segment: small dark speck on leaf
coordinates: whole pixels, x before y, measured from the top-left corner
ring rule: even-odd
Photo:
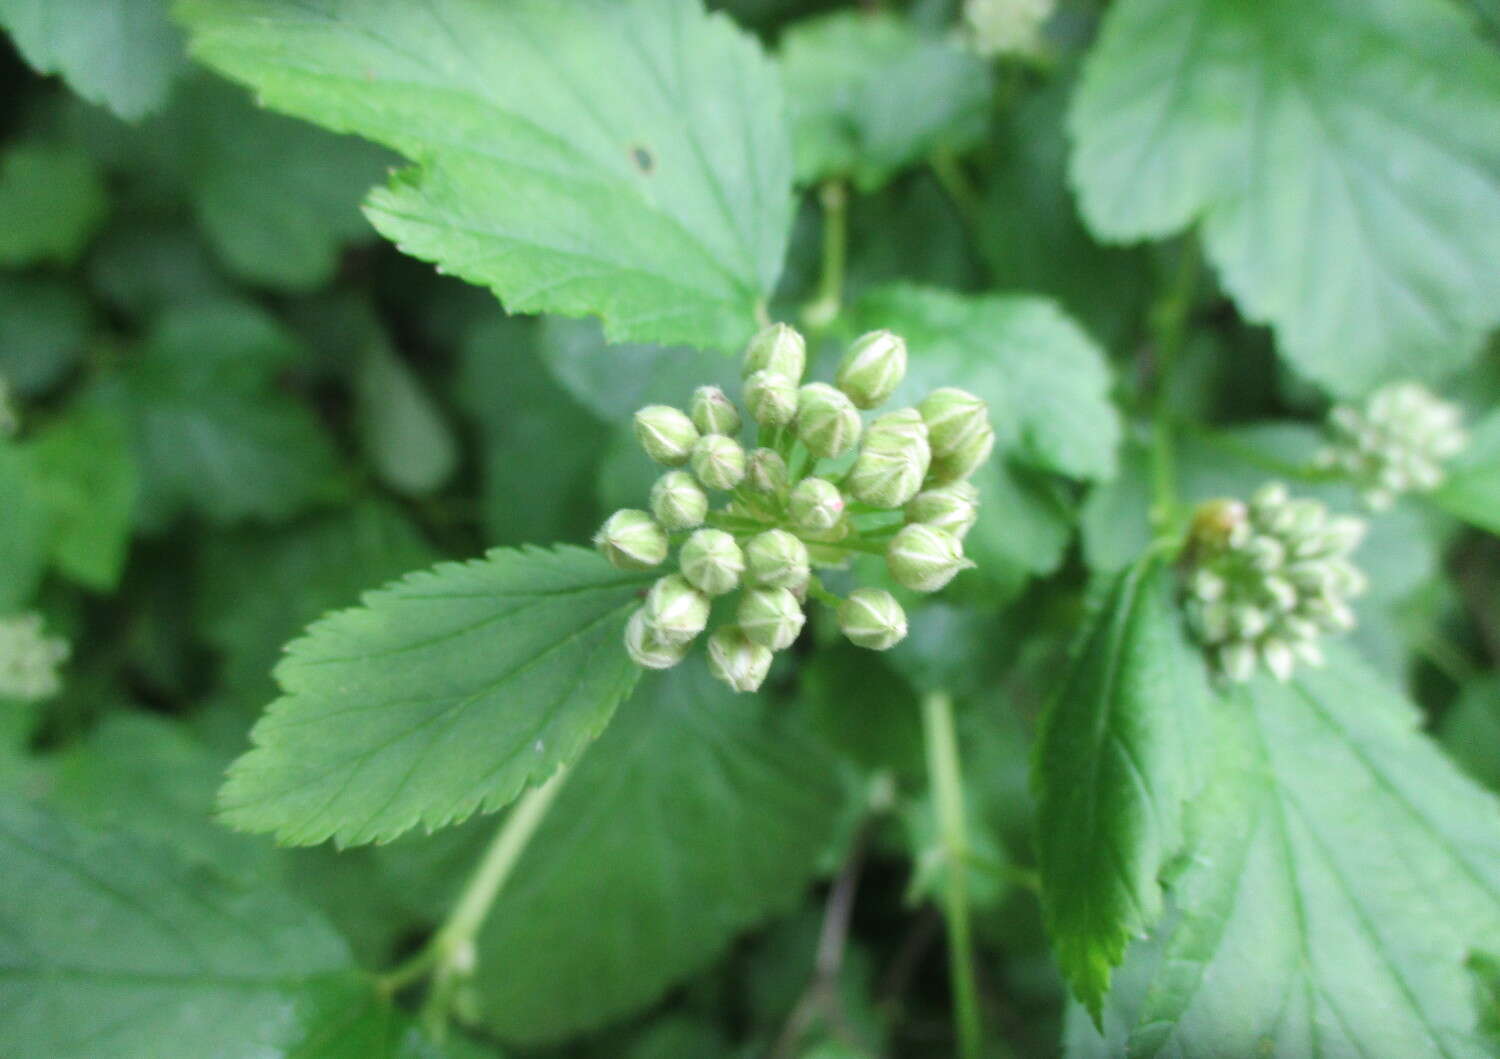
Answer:
[[[631,157],[638,169],[644,174],[649,175],[653,172],[655,163],[652,155],[649,150],[642,146],[636,145],[631,148]]]

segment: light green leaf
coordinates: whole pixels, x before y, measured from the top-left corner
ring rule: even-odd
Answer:
[[[977,565],[972,577],[985,584],[985,599],[992,602],[1014,596],[1034,577],[1050,574],[1060,566],[1074,530],[1075,512],[1056,478],[994,457],[971,478],[980,492],[982,501],[977,521],[965,539],[965,552]]]
[[[778,78],[755,44],[722,16],[707,16],[694,0],[517,0],[504,4],[451,0],[418,5],[371,0],[187,0],[178,7],[201,60],[253,86],[272,107],[386,144],[418,163],[371,196],[366,211],[378,229],[408,252],[467,280],[491,287],[510,311],[602,316],[611,340],[654,341],[731,349],[744,342],[755,326],[755,306],[769,295],[781,267],[791,220],[791,161]]]
[[[392,350],[386,337],[378,331],[370,332],[355,374],[361,442],[369,459],[382,480],[397,492],[410,496],[427,495],[440,489],[456,471],[459,458],[458,444],[436,402],[406,363]]]
[[[654,1001],[665,989],[718,958],[737,934],[799,904],[839,814],[840,792],[829,757],[759,696],[737,695],[710,678],[698,657],[669,672],[649,676],[599,742],[584,755],[519,863],[480,938],[478,986],[485,1024],[504,1038],[527,1042],[558,1039],[605,1023]],[[526,973],[516,973],[515,955],[525,953]]]
[[[780,44],[780,68],[790,104],[797,178],[809,184],[828,178],[850,178],[862,191],[874,191],[904,167],[920,161],[936,150],[960,151],[983,137],[992,89],[989,64],[951,40],[928,33],[904,18],[887,13],[844,11],[796,23],[787,29]]]
[[[161,105],[177,72],[185,65],[180,34],[167,15],[168,0],[111,0],[106,5],[89,0],[0,0],[0,25],[8,31],[27,62],[44,73],[62,75],[72,89],[91,102],[106,106],[122,117],[133,121]]]
[[[37,490],[50,515],[51,561],[57,570],[88,588],[106,592],[118,584],[126,557],[137,490],[137,473],[127,431],[120,419],[103,409],[86,408],[49,422],[26,446]]]
[[[1195,767],[1211,697],[1201,653],[1187,641],[1175,603],[1175,578],[1168,562],[1145,557],[1122,573],[1084,636],[1069,671],[1040,722],[1032,776],[1037,802],[1037,853],[1043,910],[1063,973],[1081,999],[1097,1017],[1113,969],[1125,955],[1127,942],[1155,925],[1163,909],[1160,874],[1182,845],[1182,807],[1202,779]]]
[[[93,313],[87,298],[76,286],[59,280],[34,276],[0,275],[0,371],[13,391],[25,395],[41,393],[57,383],[76,363],[83,351],[93,325]]]
[[[528,784],[544,780],[597,736],[640,675],[621,647],[624,624],[648,579],[615,571],[599,556],[576,547],[493,551],[481,560],[441,564],[366,595],[362,606],[328,615],[292,644],[275,672],[284,692],[251,732],[255,747],[234,764],[220,799],[225,822],[245,830],[273,832],[286,844],[313,844],[333,836],[341,845],[389,840],[420,823],[431,829],[501,808]]]
[[[0,265],[19,266],[46,262],[68,264],[78,256],[104,217],[106,209],[105,189],[100,175],[88,155],[71,148],[38,143],[25,143],[10,148],[0,159],[0,216],[6,220],[0,227]]]
[[[1196,842],[1170,886],[1174,910],[1151,941],[1132,948],[1106,1013],[1107,1042],[1078,1019],[1072,1031],[1078,1055],[1270,1055],[1477,1056],[1493,1054],[1480,1038],[1475,985],[1465,964],[1470,953],[1500,946],[1500,803],[1462,776],[1417,729],[1420,713],[1345,651],[1337,650],[1325,669],[1304,669],[1286,686],[1263,677],[1220,709],[1214,781],[1190,818]]]
[[[1490,132],[1500,121],[1500,57],[1474,34],[1456,6],[1433,0],[1336,0],[1315,6],[1292,0],[1127,0],[1109,7],[1099,42],[1089,56],[1070,122],[1076,145],[1071,171],[1089,225],[1103,238],[1164,237],[1199,219],[1208,254],[1247,319],[1272,325],[1282,351],[1302,372],[1333,391],[1355,395],[1394,377],[1435,378],[1467,362],[1500,314],[1500,279],[1490,265],[1500,254],[1500,146]]]
[[[869,293],[855,308],[855,329],[889,328],[905,337],[910,350],[909,371],[895,402],[914,403],[939,386],[960,386],[988,400],[997,436],[997,450],[1033,467],[1079,478],[1109,478],[1113,473],[1121,431],[1118,414],[1109,400],[1110,372],[1102,352],[1081,328],[1048,299],[1022,294],[975,296],[895,284]]]
[[[1495,534],[1500,534],[1500,410],[1495,410],[1474,426],[1467,447],[1455,458],[1447,469],[1446,480],[1431,498],[1437,506],[1472,524]]]

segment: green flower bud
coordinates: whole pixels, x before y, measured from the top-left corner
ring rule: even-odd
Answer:
[[[746,381],[744,389],[745,402],[753,419],[762,427],[777,428],[791,423],[795,417],[798,403],[797,383],[787,376],[764,369],[752,374]]]
[[[679,561],[682,572],[690,583],[710,596],[719,596],[731,591],[738,585],[745,566],[743,553],[731,534],[717,529],[701,529],[694,532],[682,546]]]
[[[737,623],[751,641],[773,651],[784,650],[794,642],[805,624],[805,615],[795,596],[785,588],[762,588],[747,591],[742,596],[736,614]]]
[[[887,413],[876,418],[865,430],[863,441],[864,445],[884,448],[905,447],[918,442],[930,452],[928,429],[919,412],[911,407]]]
[[[844,515],[845,505],[844,498],[836,486],[824,479],[818,478],[805,478],[793,488],[788,501],[788,515],[794,527],[800,531],[813,534],[826,533],[839,524]]]
[[[903,640],[907,633],[907,620],[903,608],[887,590],[872,588],[860,588],[852,592],[839,608],[838,617],[841,630],[856,646],[879,651],[886,650]]]
[[[695,588],[680,574],[669,574],[657,580],[648,593],[644,609],[653,634],[662,644],[677,645],[690,643],[706,626],[710,611],[710,600]]]
[[[746,467],[746,458],[743,448],[733,439],[717,433],[702,436],[694,447],[691,458],[692,470],[702,484],[709,488],[723,490],[732,489],[744,479]]]
[[[947,531],[959,540],[963,539],[977,520],[979,495],[977,488],[967,481],[959,481],[922,491],[906,505],[906,515],[909,522],[926,524]]]
[[[1254,672],[1257,657],[1255,648],[1252,644],[1242,641],[1234,641],[1223,646],[1218,652],[1218,663],[1221,670],[1230,681],[1241,683],[1249,681]]]
[[[0,618],[0,700],[11,699],[28,702],[40,701],[56,695],[63,687],[57,668],[71,655],[71,647],[66,639],[47,637],[41,614],[29,612]]]
[[[968,479],[990,458],[996,439],[993,429],[986,422],[982,429],[963,446],[945,456],[934,458],[929,473],[930,478],[938,484]]]
[[[907,349],[904,340],[887,329],[868,333],[857,339],[846,354],[838,370],[836,380],[838,388],[848,395],[856,406],[865,409],[875,408],[890,398],[903,379],[907,366]]]
[[[788,469],[784,459],[774,449],[758,448],[751,452],[747,460],[746,481],[750,488],[757,492],[779,496],[785,493],[789,485]]]
[[[680,466],[687,462],[699,437],[698,431],[687,415],[675,408],[663,405],[651,405],[638,410],[634,417],[634,430],[637,438],[650,458],[667,466]]]
[[[935,457],[946,457],[967,446],[989,426],[989,411],[986,402],[974,395],[960,389],[948,387],[934,391],[919,404],[920,413],[928,428],[930,446]]]
[[[1260,644],[1260,654],[1267,668],[1277,680],[1284,683],[1290,678],[1296,657],[1291,644],[1276,637],[1268,637]]]
[[[742,374],[747,377],[758,371],[765,370],[789,379],[795,384],[801,380],[806,365],[806,348],[803,336],[793,328],[783,323],[776,323],[760,331],[751,341],[746,350]]]
[[[792,533],[782,529],[772,529],[758,534],[748,542],[744,549],[749,582],[754,585],[783,588],[798,591],[807,584],[810,574],[810,560],[807,546]]]
[[[754,692],[762,685],[774,657],[771,650],[752,641],[738,626],[731,625],[718,628],[708,639],[707,650],[710,673],[738,692]]]
[[[810,383],[799,390],[796,423],[797,436],[814,455],[823,458],[837,458],[849,450],[859,440],[862,424],[858,411],[847,396],[833,387],[823,383]]]
[[[715,386],[702,386],[695,390],[690,406],[691,419],[697,430],[704,435],[715,434],[732,436],[738,433],[741,427],[741,419],[739,411],[721,389]]]
[[[689,646],[688,640],[676,645],[663,642],[652,629],[645,607],[636,610],[627,623],[624,635],[624,644],[628,655],[634,663],[644,668],[655,669],[666,669],[676,665],[684,658]]]
[[[658,523],[670,532],[691,529],[702,524],[708,511],[709,499],[692,475],[684,471],[668,471],[653,484],[650,494],[651,511]]]
[[[965,558],[960,540],[945,531],[923,524],[910,524],[901,529],[892,539],[887,551],[887,565],[894,579],[904,587],[921,592],[934,592],[948,584],[960,571],[975,565]]]
[[[845,484],[852,496],[862,502],[878,508],[897,508],[903,506],[919,492],[928,469],[930,454],[925,441],[919,439],[898,447],[866,444],[859,453]]]
[[[621,509],[609,517],[594,537],[594,543],[614,567],[624,570],[645,570],[658,565],[668,556],[669,540],[666,532],[648,513],[634,509]]]

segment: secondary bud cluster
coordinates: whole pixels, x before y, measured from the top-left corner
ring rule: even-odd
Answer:
[[[1366,590],[1366,578],[1348,557],[1363,538],[1367,525],[1359,518],[1330,515],[1324,503],[1309,499],[1293,499],[1281,483],[1270,483],[1258,490],[1248,505],[1236,500],[1213,500],[1198,508],[1185,554],[1185,595],[1189,625],[1227,678],[1240,683],[1249,679],[1261,663],[1280,681],[1288,679],[1297,660],[1316,665],[1322,663],[1321,638],[1328,634],[1349,632],[1356,623],[1349,601]]]
[[[804,603],[810,596],[833,606],[842,631],[858,646],[887,650],[907,634],[906,615],[897,600],[882,588],[859,588],[840,601],[812,575],[813,558],[840,565],[853,552],[883,554],[894,580],[913,591],[935,592],[972,563],[964,557],[962,539],[977,519],[978,492],[967,479],[989,457],[995,438],[984,401],[959,389],[940,388],[915,407],[862,418],[892,397],[906,373],[906,342],[889,331],[874,331],[855,340],[838,367],[835,384],[803,381],[807,352],[802,335],[782,323],[759,332],[745,352],[743,400],[756,439],[747,451],[739,439],[747,419],[721,389],[701,386],[693,395],[687,412],[665,405],[648,406],[635,413],[634,432],[647,455],[669,469],[653,484],[648,510],[624,509],[613,513],[594,537],[597,548],[620,569],[645,570],[663,565],[676,546],[676,571],[657,579],[625,630],[626,650],[644,668],[667,668],[682,660],[692,642],[708,628],[713,600],[733,594],[734,622],[717,628],[706,639],[711,672],[740,692],[756,690],[769,670],[774,653],[790,647],[805,625]],[[712,493],[728,494],[716,510]]]
[[[70,655],[70,647],[66,640],[44,636],[42,618],[34,612],[0,618],[0,699],[35,701],[51,697],[60,690],[61,685],[57,669]]]
[[[1463,449],[1467,441],[1458,407],[1435,396],[1423,386],[1411,382],[1387,385],[1374,393],[1362,409],[1347,405],[1334,406],[1327,422],[1335,440],[1318,455],[1319,465],[1343,471],[1361,490],[1362,497],[1372,510],[1388,509],[1399,494],[1410,491],[1425,492],[1436,488],[1443,480],[1443,463]]]
[[[1041,50],[1041,29],[1054,11],[1056,0],[966,0],[963,11],[964,20],[976,51],[985,56],[1034,54]]]

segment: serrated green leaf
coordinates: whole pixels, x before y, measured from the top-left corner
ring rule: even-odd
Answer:
[[[1201,652],[1188,643],[1174,600],[1175,579],[1168,563],[1146,557],[1122,573],[1085,635],[1069,670],[1040,723],[1032,774],[1037,801],[1037,849],[1042,905],[1063,974],[1096,1017],[1129,940],[1154,926],[1163,909],[1160,875],[1183,843],[1182,809],[1202,779],[1193,763],[1207,725],[1210,694]]]
[[[1467,362],[1500,314],[1500,281],[1489,264],[1500,254],[1500,149],[1489,132],[1500,120],[1500,58],[1476,36],[1455,6],[1429,0],[1340,0],[1313,6],[1292,0],[1130,0],[1110,6],[1098,44],[1088,58],[1070,123],[1076,145],[1071,172],[1093,231],[1112,240],[1165,236],[1201,219],[1206,250],[1246,318],[1273,325],[1282,351],[1304,373],[1335,392],[1358,395],[1387,378],[1439,376]]]
[[[1110,373],[1102,352],[1084,331],[1047,298],[1020,294],[976,296],[898,284],[872,291],[858,302],[851,327],[857,330],[888,328],[905,337],[910,350],[909,372],[894,401],[912,403],[939,386],[959,386],[988,400],[997,436],[997,451],[1031,466],[1079,478],[1108,478],[1113,474],[1121,432],[1118,414],[1109,400]]]
[[[134,120],[163,104],[174,78],[185,64],[180,34],[167,15],[168,0],[113,0],[104,6],[89,0],[0,0],[0,25],[8,31],[27,62],[41,72],[62,75],[72,89],[91,102],[104,105],[127,120]]]
[[[1078,1020],[1072,1029],[1077,1055],[1272,1055],[1476,1056],[1492,1054],[1480,1034],[1475,988],[1465,961],[1474,950],[1494,951],[1500,940],[1500,803],[1462,776],[1418,730],[1419,712],[1344,650],[1335,650],[1326,669],[1304,669],[1286,686],[1263,677],[1217,712],[1215,779],[1190,818],[1198,838],[1171,886],[1174,911],[1152,940],[1132,948],[1106,1012],[1107,1041]]]
[[[1492,533],[1500,534],[1500,410],[1491,412],[1473,428],[1467,447],[1451,462],[1443,485],[1430,497],[1436,505],[1454,515]]]
[[[191,33],[194,53],[215,68],[252,85],[272,107],[389,145],[418,163],[370,196],[366,211],[378,229],[408,252],[494,291],[511,311],[602,316],[609,338],[736,348],[755,328],[755,306],[769,295],[780,270],[791,220],[791,159],[777,75],[755,45],[724,18],[706,16],[694,0],[598,0],[560,5],[547,0],[522,0],[502,5],[460,0],[413,6],[365,0],[185,0],[177,9]]]
[[[863,191],[875,190],[906,166],[918,162],[936,150],[962,151],[983,136],[992,90],[990,65],[952,40],[928,33],[904,18],[889,13],[844,11],[792,24],[780,40],[780,66],[790,105],[797,178],[809,184],[828,178],[849,178]]]
[[[6,219],[0,227],[0,265],[19,266],[47,262],[67,265],[79,255],[103,218],[106,210],[105,190],[102,178],[88,155],[73,148],[39,143],[26,143],[12,147],[0,157],[0,216]]]
[[[313,844],[332,837],[342,845],[389,840],[420,823],[431,829],[499,808],[573,758],[599,733],[640,676],[621,646],[624,624],[648,578],[613,570],[600,556],[574,547],[498,549],[466,563],[444,563],[368,594],[360,607],[330,614],[289,646],[276,674],[284,692],[251,732],[255,747],[232,766],[220,800],[223,819],[242,830],[273,832],[286,844]]]
[[[96,591],[107,591],[117,586],[125,561],[137,488],[137,473],[127,431],[120,419],[104,410],[84,408],[51,422],[25,445],[38,493],[49,512],[51,563],[59,572]]]

